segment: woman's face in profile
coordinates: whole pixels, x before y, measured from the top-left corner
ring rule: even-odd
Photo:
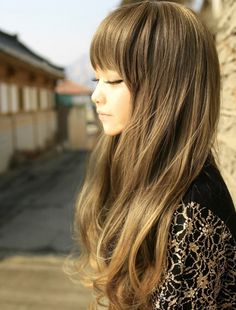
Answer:
[[[104,133],[112,136],[121,133],[126,126],[130,118],[131,114],[131,96],[130,92],[128,88],[122,79],[116,71],[108,70],[96,70],[95,73],[97,85],[91,97],[96,106],[98,116],[103,125]]]

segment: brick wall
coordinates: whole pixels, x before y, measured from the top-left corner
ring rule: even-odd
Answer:
[[[220,165],[222,173],[228,186],[236,207],[236,2],[233,0],[222,0],[222,4],[223,8],[219,17],[218,22],[216,36],[216,43],[221,66],[222,92],[222,100],[221,113],[218,136]]]

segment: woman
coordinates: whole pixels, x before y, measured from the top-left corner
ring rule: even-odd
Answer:
[[[220,74],[218,58],[213,38],[194,12],[179,4],[169,2],[145,1],[116,9],[104,19],[96,31],[91,46],[91,62],[95,71],[97,86],[92,96],[103,128],[103,132],[97,145],[91,156],[84,184],[77,201],[75,224],[81,249],[77,267],[81,277],[88,286],[93,287],[96,297],[90,309],[95,309],[97,304],[106,304],[109,309],[236,309],[235,266],[236,235],[235,226],[235,211],[231,197],[214,159],[216,135],[220,110]]]

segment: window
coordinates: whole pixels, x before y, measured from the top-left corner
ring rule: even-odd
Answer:
[[[23,87],[23,99],[24,111],[30,111],[31,109],[30,94],[30,87],[26,86],[28,87]]]
[[[45,89],[40,89],[40,108],[43,109],[47,109],[48,107],[48,101],[47,90]]]
[[[37,88],[35,87],[33,87],[29,90],[31,90],[31,97],[30,95],[31,99],[31,107],[33,111],[37,111],[38,107],[38,103],[37,92]]]
[[[8,88],[9,86],[5,83],[1,82],[3,83],[0,83],[0,111],[2,114],[6,114],[10,112],[9,105],[9,99]]]
[[[9,87],[9,92],[10,96],[9,96],[11,107],[11,112],[14,113],[18,112],[19,110],[19,104],[18,89],[17,85],[13,84],[12,83]]]

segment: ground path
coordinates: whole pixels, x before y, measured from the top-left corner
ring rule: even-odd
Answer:
[[[0,299],[0,310],[46,310],[50,309],[67,310],[77,309],[85,310],[91,296],[82,286],[71,282],[63,271],[64,260],[73,247],[72,228],[75,200],[83,180],[86,161],[89,155],[85,152],[73,151],[58,152],[54,151],[27,165],[0,175]]]

